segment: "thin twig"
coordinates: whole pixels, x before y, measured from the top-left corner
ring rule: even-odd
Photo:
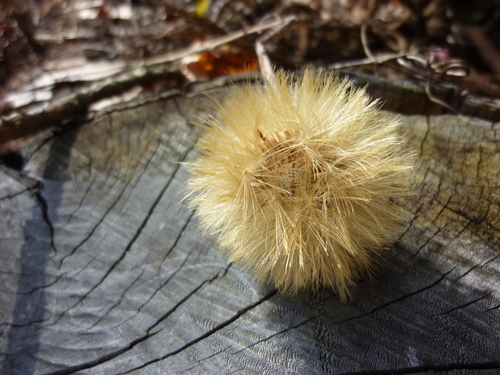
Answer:
[[[459,114],[459,111],[452,107],[447,103],[434,95],[432,92],[431,87],[431,80],[429,77],[426,82],[425,91],[429,100],[444,107],[445,108],[456,114]]]
[[[378,64],[379,63],[375,58],[370,49],[369,46],[367,39],[367,25],[362,23],[361,28],[361,41],[363,49],[368,58],[371,59],[374,64]]]
[[[258,39],[255,43],[255,49],[259,64],[262,76],[267,83],[273,86],[276,86],[276,79],[273,68],[268,55],[264,47],[264,43],[277,34],[285,27],[296,18],[294,16],[290,16],[285,18],[283,23],[278,27],[273,29],[269,31]]]
[[[328,65],[327,69],[332,70],[338,70],[348,68],[374,64],[374,60],[379,64],[380,64],[398,59],[407,55],[399,53],[387,53],[385,54],[381,54],[366,58],[337,63],[332,64]]]
[[[212,50],[220,46],[231,42],[248,35],[261,32],[268,29],[278,26],[284,26],[293,20],[295,16],[288,16],[281,19],[253,26],[245,30],[242,30],[207,41],[203,42],[195,42],[190,46],[181,50],[156,56],[150,58],[145,60],[144,65],[149,66],[161,64],[181,59],[187,56],[209,50]]]
[[[255,44],[255,48],[258,59],[260,69],[262,76],[267,83],[272,86],[276,88],[276,78],[273,69],[272,65],[263,45],[261,41],[257,41]]]

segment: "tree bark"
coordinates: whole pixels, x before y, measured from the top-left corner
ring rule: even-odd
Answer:
[[[250,275],[229,263],[210,238],[203,235],[184,199],[188,168],[183,163],[195,155],[193,123],[201,111],[209,111],[214,98],[224,96],[232,86],[188,90],[185,95],[172,92],[107,108],[23,151],[27,161],[22,172],[0,166],[0,255],[0,336],[1,369],[4,374],[227,374],[232,373],[363,374],[416,373],[447,370],[458,374],[500,369],[499,309],[500,305],[500,124],[456,115],[435,115],[437,108],[420,93],[373,81],[370,87],[373,93],[381,92],[387,108],[402,113],[424,113],[402,115],[401,130],[419,158],[412,182],[414,196],[396,201],[406,225],[398,240],[388,251],[372,280],[362,279],[349,302],[343,303],[327,289],[318,294],[282,295],[270,286],[255,283]]]

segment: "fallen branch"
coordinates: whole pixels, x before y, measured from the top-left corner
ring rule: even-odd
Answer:
[[[201,43],[197,42],[187,48],[131,63],[129,68],[118,73],[114,73],[96,80],[71,94],[38,110],[13,111],[0,119],[0,153],[9,151],[8,143],[13,140],[28,137],[51,128],[61,127],[77,116],[86,113],[92,104],[102,99],[122,93],[132,87],[161,79],[170,79],[178,83],[184,79],[178,68],[177,62],[187,56],[210,50],[248,35],[261,32],[265,30],[291,22],[295,17],[292,16],[254,26],[248,29],[236,32]]]

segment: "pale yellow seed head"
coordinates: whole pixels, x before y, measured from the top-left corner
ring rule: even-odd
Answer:
[[[293,293],[306,288],[315,290],[324,286],[333,288],[342,299],[346,298],[359,273],[370,268],[383,249],[395,239],[400,220],[388,198],[407,195],[408,177],[414,163],[410,152],[404,151],[401,138],[396,134],[399,123],[396,117],[379,109],[377,102],[370,101],[364,89],[354,88],[349,81],[326,74],[321,78],[312,70],[305,70],[297,81],[282,71],[277,73],[276,85],[245,85],[233,91],[218,108],[216,116],[205,119],[198,145],[201,154],[190,165],[190,206],[194,208],[204,230],[210,234],[218,234],[218,241],[230,260],[253,272],[258,279],[272,281],[284,293]]]

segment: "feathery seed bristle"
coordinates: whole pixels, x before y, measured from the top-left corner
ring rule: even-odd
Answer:
[[[255,86],[245,85],[231,93],[219,107],[217,116],[205,119],[198,144],[201,154],[191,165],[189,186],[192,208],[196,209],[202,227],[210,234],[218,234],[218,241],[230,259],[253,271],[258,279],[272,281],[282,292],[293,293],[305,288],[331,287],[345,300],[359,273],[370,268],[385,246],[394,240],[400,220],[388,198],[406,195],[409,175],[413,166],[412,153],[403,150],[401,137],[397,133],[399,122],[395,116],[380,110],[376,101],[370,101],[364,89],[355,88],[347,80],[328,75],[321,79],[309,68],[296,82],[283,71],[277,73],[276,85]]]

